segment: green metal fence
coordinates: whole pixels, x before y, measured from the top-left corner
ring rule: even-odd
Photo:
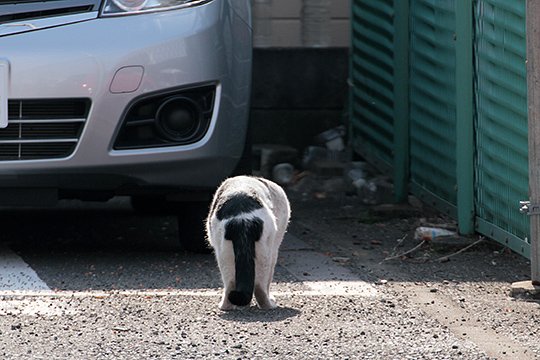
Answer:
[[[508,1],[504,0],[352,0],[351,108],[351,131],[355,150],[394,177],[396,198],[404,200],[407,190],[458,219],[461,233],[469,233],[474,229],[499,241],[525,256],[529,257],[529,226],[527,217],[519,213],[519,201],[528,199],[527,102],[525,60],[525,0]]]
[[[525,0],[484,0],[476,1],[475,8],[476,17],[475,21],[476,115],[476,215],[477,230],[493,237],[497,231],[498,238],[516,251],[528,256],[529,246],[522,241],[528,238],[529,219],[519,212],[519,200],[528,200],[528,167],[527,88],[526,77]]]

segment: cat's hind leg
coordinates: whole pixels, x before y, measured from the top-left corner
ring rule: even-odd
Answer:
[[[231,244],[225,243],[226,244],[222,247],[218,249],[220,250],[215,252],[218,254],[218,263],[220,270],[223,284],[224,288],[221,300],[219,304],[219,309],[226,311],[235,310],[237,307],[229,301],[229,293],[235,289],[235,271],[234,256]]]
[[[237,307],[233,304],[232,304],[228,298],[229,294],[233,289],[234,291],[234,282],[228,282],[224,287],[224,289],[221,300],[219,304],[219,309],[224,311],[228,311],[235,310]]]
[[[261,284],[256,284],[255,287],[255,297],[258,305],[260,309],[267,310],[274,309],[278,306],[277,305],[274,298],[270,295],[267,288]]]
[[[259,267],[257,269],[255,283],[255,287],[254,294],[259,308],[267,310],[269,309],[273,309],[277,307],[275,300],[269,293],[270,285],[273,275],[273,260],[271,256],[265,261],[261,262]]]
[[[259,279],[259,281],[256,280],[255,289],[255,296],[258,304],[261,309],[273,309],[277,307],[275,299],[270,293],[270,287],[274,277],[275,267],[277,263],[279,248],[284,237],[285,231],[278,231],[277,236],[273,236],[272,248],[269,254],[270,254],[265,260],[264,265],[265,263],[264,271],[262,271],[263,275]]]

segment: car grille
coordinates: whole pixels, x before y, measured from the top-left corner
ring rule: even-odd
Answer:
[[[7,1],[0,0],[0,24],[4,23],[24,21],[52,17],[84,13],[94,11],[98,11],[100,4],[100,0],[12,0]]]
[[[8,100],[8,127],[0,130],[0,161],[13,160],[31,160],[40,159],[63,158],[72,154],[78,142],[89,112],[90,104],[89,99],[66,99],[56,100],[47,99],[43,100]]]

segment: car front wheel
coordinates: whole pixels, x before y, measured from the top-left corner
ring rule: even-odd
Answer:
[[[210,253],[211,249],[206,240],[205,222],[209,208],[209,201],[194,201],[192,202],[185,202],[177,209],[178,231],[179,240],[181,245],[185,250],[197,253]]]

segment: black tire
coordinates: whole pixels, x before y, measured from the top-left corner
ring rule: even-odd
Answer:
[[[135,196],[131,196],[131,206],[137,213],[147,215],[162,215],[171,213],[171,205],[167,202],[163,196],[141,195],[137,195]]]
[[[210,253],[211,249],[206,240],[205,221],[208,214],[209,206],[209,201],[198,201],[196,202],[186,202],[180,205],[177,210],[178,234],[180,243],[184,250],[196,253]]]
[[[239,161],[236,167],[231,176],[244,175],[252,175],[253,166],[252,159],[253,161],[252,148],[253,148],[252,143],[252,136],[249,124],[248,126],[243,152]]]

